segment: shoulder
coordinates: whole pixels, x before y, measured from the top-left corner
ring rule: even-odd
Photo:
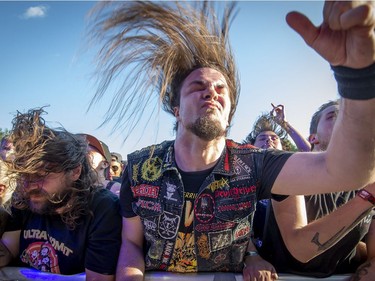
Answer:
[[[100,188],[95,191],[92,197],[92,199],[90,204],[91,208],[96,208],[94,207],[99,206],[101,209],[105,206],[113,207],[117,207],[119,204],[119,200],[118,196],[111,192],[111,191],[104,188]],[[107,205],[102,205],[105,204]]]
[[[155,155],[160,155],[166,153],[166,152],[169,148],[173,146],[174,141],[165,141],[161,143],[160,144],[152,145],[136,151],[128,155],[128,161],[137,161],[138,159],[149,158],[154,156]]]
[[[239,155],[244,154],[265,154],[266,152],[266,150],[258,148],[248,143],[239,143],[229,139],[226,140],[226,145],[227,151],[231,154],[235,154]]]

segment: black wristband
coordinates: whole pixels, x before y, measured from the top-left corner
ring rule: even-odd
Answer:
[[[338,91],[341,97],[354,100],[366,100],[370,99],[375,98],[375,63],[363,69],[354,69],[346,67],[340,66],[330,66],[334,72],[335,78],[338,84]]]

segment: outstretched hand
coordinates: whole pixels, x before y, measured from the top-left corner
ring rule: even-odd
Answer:
[[[315,27],[305,15],[297,12],[292,12],[287,15],[286,19],[289,26],[299,33],[306,43],[324,58],[332,65],[337,66],[339,65],[354,68],[364,68],[374,63],[375,59],[375,1],[326,1],[323,10],[323,22],[319,27]]]

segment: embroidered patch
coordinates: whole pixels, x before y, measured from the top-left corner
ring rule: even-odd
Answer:
[[[142,185],[139,185],[131,187],[134,197],[142,197],[157,198],[159,193],[159,186],[155,186],[144,184],[140,184]]]
[[[240,202],[238,203],[230,204],[226,205],[218,206],[217,207],[218,212],[228,212],[241,211],[249,209],[251,209],[252,205],[252,203],[250,202]]]
[[[142,179],[149,181],[154,181],[161,177],[162,160],[158,157],[153,157],[155,158],[150,158],[145,161],[142,166]]]
[[[222,253],[219,253],[214,259],[214,263],[217,264],[221,264],[226,258],[226,254]]]
[[[256,192],[256,186],[251,186],[249,187],[234,187],[228,190],[216,190],[214,194],[215,198],[233,198],[237,199],[245,195],[251,194],[255,192]]]
[[[159,269],[164,270],[167,268],[167,264],[168,265],[172,255],[173,249],[173,243],[169,241],[166,241],[164,249],[162,256],[162,262],[159,268]]]
[[[149,219],[144,219],[143,222],[144,227],[146,232],[155,232],[157,228],[157,224],[156,222],[157,218],[155,218],[151,220]]]
[[[163,244],[163,240],[157,239],[155,239],[151,234],[147,234],[146,232],[146,238],[148,238],[148,241],[152,241],[151,244],[151,246],[148,252],[149,259],[150,258],[156,260],[160,260],[161,256],[162,256]]]
[[[210,257],[210,253],[208,241],[208,238],[206,234],[202,234],[199,238],[198,236],[197,242],[198,252],[201,257],[208,260]]]
[[[147,200],[139,199],[136,202],[136,206],[145,209],[150,210],[156,212],[160,212],[161,210],[161,204],[157,202]]]
[[[170,200],[175,202],[178,201],[176,197],[176,193],[177,187],[176,185],[170,183],[166,183],[167,188],[166,193],[166,195],[164,197],[165,199]]]
[[[240,222],[236,228],[235,228],[233,236],[234,236],[234,240],[235,240],[248,236],[250,232],[250,224],[248,220],[243,220],[245,221]]]
[[[223,230],[225,231],[216,232],[212,232],[208,234],[209,238],[209,243],[211,252],[220,250],[229,246],[230,246],[233,240],[232,235],[232,231],[230,230]]]
[[[213,219],[214,215],[214,200],[212,196],[208,194],[203,194],[198,197],[198,198],[194,207],[195,216],[200,223],[207,223]]]
[[[171,239],[175,237],[177,233],[178,228],[180,219],[180,217],[171,213],[168,212],[164,212],[159,218],[159,224],[158,222],[159,228],[159,235],[163,238],[167,239]]]
[[[224,187],[229,187],[229,184],[227,179],[223,178],[219,180],[217,180],[213,182],[209,185],[209,189],[213,192],[214,192],[218,189],[222,189]]]
[[[234,227],[236,223],[234,222],[228,222],[222,223],[224,222],[217,222],[219,223],[204,224],[200,224],[196,225],[195,230],[200,232],[204,232],[217,231],[228,229]]]

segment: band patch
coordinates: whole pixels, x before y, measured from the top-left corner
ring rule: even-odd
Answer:
[[[176,236],[180,220],[180,217],[171,213],[167,212],[164,212],[159,218],[159,234],[162,238],[167,239],[171,239],[175,237]]]
[[[145,209],[150,210],[156,212],[160,212],[161,210],[161,204],[158,202],[151,201],[140,199],[139,198],[136,202],[136,206]]]
[[[145,184],[141,184],[141,185],[131,187],[134,197],[142,197],[157,198],[159,193],[159,186],[154,186]]]
[[[249,209],[251,208],[252,204],[251,202],[240,202],[238,203],[225,205],[221,206],[217,206],[218,213],[219,212],[225,212],[240,211],[244,210]]]
[[[252,186],[248,187],[234,187],[228,190],[216,190],[215,193],[215,198],[230,198],[228,197],[235,198],[239,198],[245,195],[250,194],[256,192],[256,186]]]
[[[198,224],[195,228],[196,231],[203,232],[218,231],[228,229],[233,227],[236,223],[234,222],[228,222],[222,223],[224,222],[217,222],[219,223],[205,224]]]
[[[162,161],[159,157],[153,157],[155,158],[150,158],[145,161],[142,166],[142,179],[149,181],[154,181],[160,178],[161,175]]]
[[[208,238],[206,234],[202,234],[197,240],[197,244],[199,256],[207,260],[210,258],[210,252],[209,247]]]
[[[215,232],[209,233],[209,243],[211,252],[220,250],[229,246],[230,246],[233,240],[232,235],[232,231],[230,230],[223,230],[225,231]]]
[[[177,187],[176,185],[170,183],[166,183],[167,188],[166,193],[166,195],[164,197],[165,199],[176,202],[178,201],[176,193]]]
[[[212,196],[208,194],[203,194],[198,197],[196,205],[194,206],[194,210],[195,216],[199,222],[203,223],[207,223],[213,219],[214,215],[214,200]]]
[[[249,235],[250,231],[250,224],[248,220],[245,220],[238,224],[238,225],[235,229],[233,234],[234,238],[234,240],[240,239],[245,237]]]

